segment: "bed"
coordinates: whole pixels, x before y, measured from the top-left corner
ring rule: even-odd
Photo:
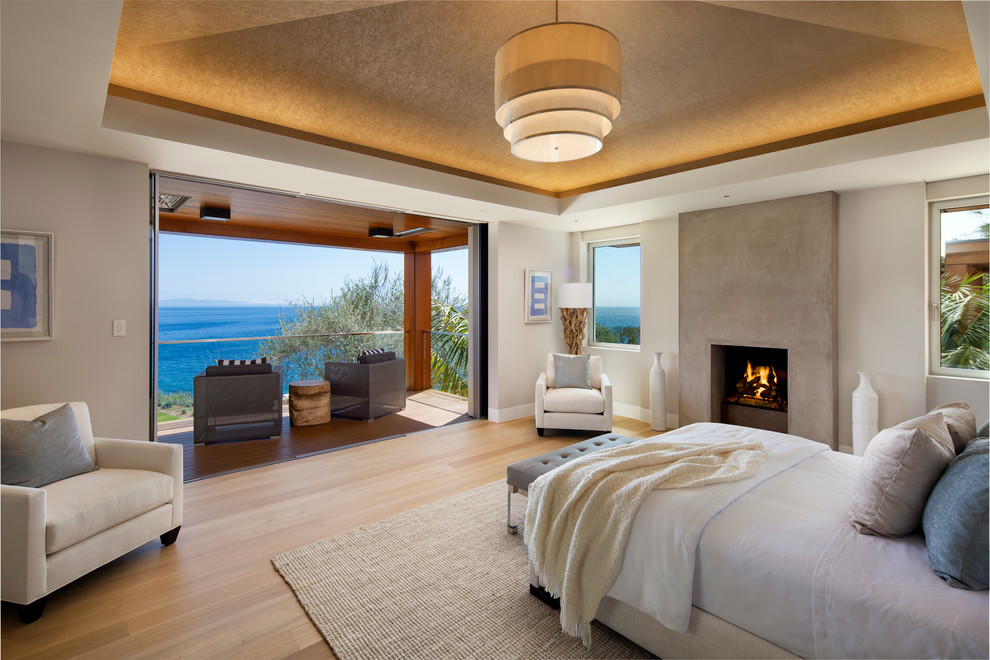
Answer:
[[[831,451],[827,446],[794,436],[720,424],[695,424],[663,435],[664,440],[706,442],[745,438],[763,443],[768,449],[767,467],[755,478],[696,489],[653,490],[636,513],[623,555],[621,571],[597,609],[596,619],[661,657],[706,657],[899,658],[988,657],[988,592],[950,587],[930,566],[924,536],[918,531],[895,539],[858,533],[849,520],[850,505],[863,458]],[[697,505],[698,491],[713,489],[712,503]],[[698,528],[695,552],[690,538],[692,525]],[[540,579],[531,567],[531,583],[539,587]]]

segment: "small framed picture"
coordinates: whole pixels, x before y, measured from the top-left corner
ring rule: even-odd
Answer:
[[[525,280],[525,323],[551,323],[551,290],[552,270],[527,269]]]
[[[9,230],[3,230],[0,234],[0,337],[4,341],[48,340],[53,338],[53,234],[40,232]]]

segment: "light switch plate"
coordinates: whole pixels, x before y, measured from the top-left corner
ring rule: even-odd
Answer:
[[[113,320],[113,336],[117,337],[121,337],[126,335],[126,320]]]

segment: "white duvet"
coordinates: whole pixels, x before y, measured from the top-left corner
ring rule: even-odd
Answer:
[[[931,571],[921,535],[889,539],[858,534],[847,522],[848,504],[861,459],[829,450],[823,445],[796,437],[744,428],[747,440],[760,439],[768,446],[768,464],[779,449],[803,445],[810,455],[726,501],[719,511],[704,517],[699,535],[692,541],[698,510],[683,491],[656,491],[646,498],[634,522],[624,554],[622,570],[607,594],[656,618],[677,631],[687,588],[688,602],[802,657],[838,658],[879,657],[922,658],[988,657],[988,593],[951,588]],[[714,437],[739,438],[739,427],[700,423],[664,435],[707,442]],[[743,486],[743,481],[715,486]]]
[[[766,448],[766,460],[756,475],[746,479],[696,488],[653,491],[641,504],[628,539],[621,572],[606,594],[631,605],[656,619],[669,629],[682,633],[687,630],[690,617],[696,550],[701,533],[713,516],[757,486],[820,452],[829,451],[827,446],[788,435],[723,424],[697,424],[662,435],[663,439],[674,442],[700,442],[758,441]],[[669,515],[669,511],[676,511],[678,515]]]

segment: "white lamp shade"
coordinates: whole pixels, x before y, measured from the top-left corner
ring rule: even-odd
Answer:
[[[588,308],[592,307],[593,301],[593,288],[591,283],[563,283],[558,286],[557,292],[558,304],[558,308]]]
[[[517,34],[502,45],[496,55],[495,95],[496,117],[515,157],[538,162],[562,162],[591,156],[602,148],[602,141],[612,128],[612,122],[620,112],[621,48],[616,37],[602,28],[582,23],[553,23],[534,27]]]

